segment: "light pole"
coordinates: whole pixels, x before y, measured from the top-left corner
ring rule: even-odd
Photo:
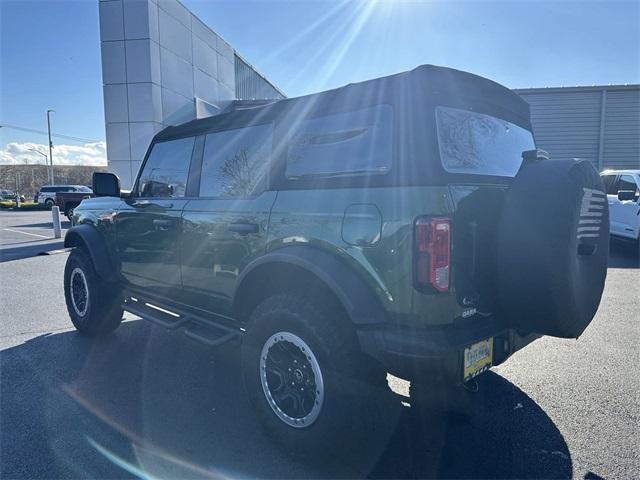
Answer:
[[[50,116],[50,112],[51,113],[56,111],[49,108],[46,113],[47,115],[48,136],[49,142],[49,151],[50,171],[49,175],[50,179],[50,184],[53,185],[54,181],[53,160],[52,153],[53,144],[51,138]]]

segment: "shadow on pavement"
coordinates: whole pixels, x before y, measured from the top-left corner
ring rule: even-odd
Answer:
[[[35,223],[28,224],[16,225],[11,228],[52,228],[52,221]],[[62,219],[67,217],[61,217],[61,226],[63,229],[67,229],[71,227],[70,221]]]
[[[21,245],[21,246],[0,249],[0,263],[31,257],[45,253],[51,252],[55,250],[59,250],[64,248],[64,241],[60,239],[60,241],[45,243]]]
[[[612,238],[610,244],[609,268],[640,268],[640,249],[637,242],[620,239]]]
[[[230,477],[235,478],[286,478],[389,477],[400,478],[437,477],[570,478],[572,474],[571,458],[562,436],[549,417],[525,393],[495,373],[486,374],[482,382],[487,391],[471,418],[449,417],[443,423],[444,443],[440,446],[426,445],[406,405],[392,437],[379,439],[386,449],[356,470],[315,469],[295,463],[280,452],[262,432],[246,400],[240,378],[237,349],[232,346],[215,352],[178,334],[169,333],[139,321],[129,321],[107,339],[91,341],[73,332],[44,335],[0,352],[2,395],[0,399],[0,478],[121,477],[128,475],[116,465],[126,466],[133,475],[162,478]]]

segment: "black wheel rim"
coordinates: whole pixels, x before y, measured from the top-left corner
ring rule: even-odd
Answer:
[[[70,281],[70,291],[73,308],[77,314],[82,317],[86,315],[89,303],[89,290],[84,272],[78,266],[72,270]]]
[[[289,332],[280,332],[271,336],[265,344],[261,352],[260,369],[261,382],[265,396],[270,406],[279,419],[288,425],[299,428],[307,427],[317,420],[323,405],[324,395],[324,385],[319,363],[315,355],[307,344],[299,337]]]

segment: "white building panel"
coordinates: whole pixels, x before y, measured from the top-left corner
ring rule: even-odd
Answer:
[[[109,168],[120,176],[123,188],[130,188],[150,142],[157,132],[169,125],[175,125],[216,113],[230,101],[236,99],[235,68],[236,56],[233,48],[176,0],[101,0],[99,5],[107,149]],[[269,86],[263,90],[279,93],[264,77],[256,74],[257,81]]]

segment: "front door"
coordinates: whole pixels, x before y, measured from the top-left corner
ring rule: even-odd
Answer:
[[[182,286],[180,270],[180,254],[178,246],[182,225],[181,214],[187,202],[186,193],[189,170],[195,141],[194,137],[154,143],[132,192],[132,197],[125,202],[116,215],[116,235],[122,274],[131,285],[145,290],[145,292],[175,299],[179,297]]]
[[[616,193],[613,218],[615,217],[615,226],[617,234],[627,237],[636,238],[637,234],[638,224],[639,203],[638,193],[640,189],[633,175],[627,174],[621,174],[618,180]],[[618,200],[617,193],[621,191],[632,191],[636,193],[634,200]],[[614,225],[612,219],[612,229]]]
[[[277,194],[266,190],[266,176],[271,157],[273,128],[271,123],[206,134],[202,161],[198,199],[191,200],[184,209],[182,216],[183,231],[180,249],[182,253],[182,278],[186,302],[205,310],[231,316],[231,301],[240,273],[247,264],[265,251],[269,216]]]

